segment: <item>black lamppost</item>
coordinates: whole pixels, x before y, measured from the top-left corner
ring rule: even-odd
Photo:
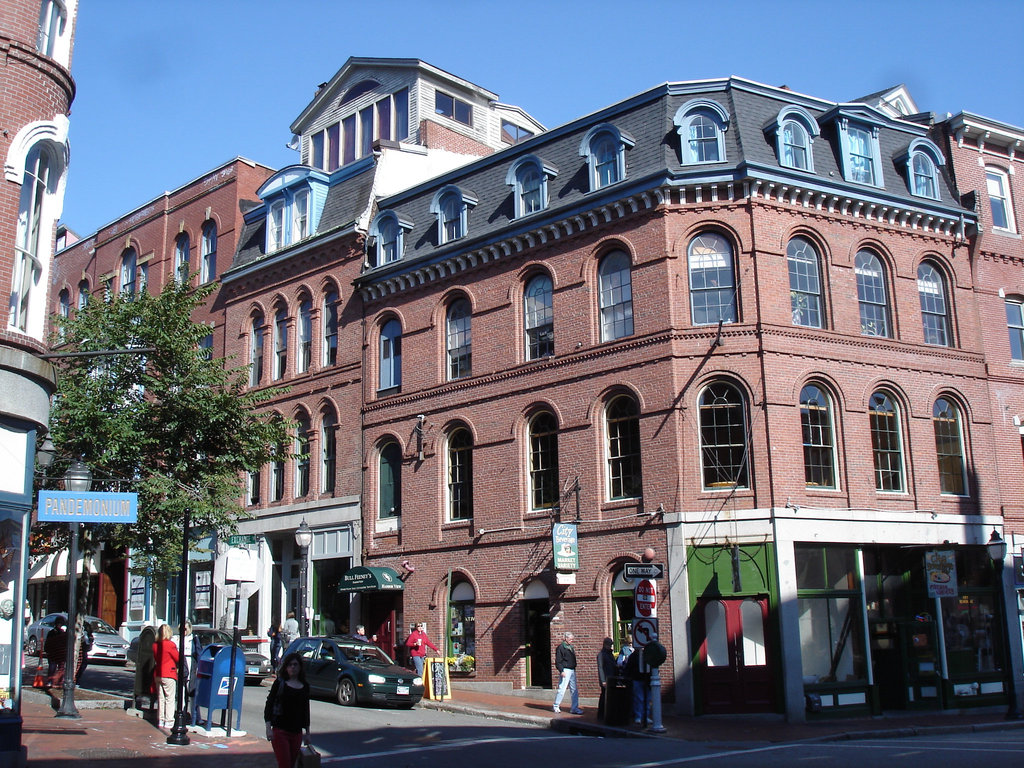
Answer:
[[[63,683],[63,699],[55,716],[65,718],[79,718],[80,714],[76,708],[74,698],[76,668],[77,634],[77,563],[79,555],[79,538],[80,522],[69,523],[71,541],[68,563],[69,597],[67,614],[65,668]],[[93,475],[88,466],[80,459],[70,464],[64,476],[65,491],[85,493],[91,491]]]
[[[298,621],[300,635],[304,636],[308,635],[307,618],[306,614],[307,598],[308,556],[308,551],[313,539],[313,533],[304,518],[295,533],[295,541],[300,549],[300,600]]]
[[[1011,636],[1009,628],[1009,615],[1007,611],[1003,581],[1004,562],[1007,551],[1007,544],[999,535],[997,531],[993,528],[987,547],[989,557],[996,565],[997,596],[1002,608],[999,612],[1003,617],[1003,638],[1007,671],[1007,690],[1009,698],[1009,704],[1005,719],[1012,720],[1022,719],[1017,707],[1013,662],[1013,655],[1011,651]]]
[[[190,523],[190,511],[186,508],[184,518],[178,601],[179,623],[179,658],[175,702],[175,715],[174,724],[166,742],[173,745],[184,746],[190,743],[186,726],[187,709],[184,695],[186,668],[191,662],[186,656],[185,650],[187,599],[189,580],[188,576]],[[229,723],[231,715],[230,709],[228,715]]]

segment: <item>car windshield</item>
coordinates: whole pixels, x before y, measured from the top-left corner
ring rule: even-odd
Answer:
[[[86,619],[91,625],[94,633],[113,634],[118,634],[116,630],[109,624],[103,620],[97,617],[86,617]]]
[[[339,646],[349,661],[376,666],[390,665],[394,662],[382,651],[378,648],[372,645],[360,646],[355,646],[344,645]]]
[[[231,636],[224,632],[217,630],[194,630],[195,637],[199,640],[200,645],[204,647],[211,644],[230,645],[232,642]]]

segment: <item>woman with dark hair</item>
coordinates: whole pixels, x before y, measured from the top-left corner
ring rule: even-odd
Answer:
[[[268,695],[264,712],[267,739],[271,742],[279,768],[293,768],[303,742],[309,744],[310,704],[310,689],[305,677],[302,659],[297,653],[291,653],[284,657],[278,670],[278,675]]]

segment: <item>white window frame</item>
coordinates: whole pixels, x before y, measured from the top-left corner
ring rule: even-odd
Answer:
[[[729,125],[729,116],[727,111],[715,101],[701,98],[691,100],[684,104],[676,111],[673,122],[680,137],[680,162],[684,165],[701,165],[727,162],[725,135]],[[714,136],[691,136],[691,129],[698,118],[706,118],[714,132]],[[701,147],[713,140],[717,157],[710,159],[703,159],[695,149],[692,142],[698,142]]]
[[[304,373],[308,371],[312,363],[312,300],[304,297],[299,303],[296,366],[297,372]]]
[[[400,320],[393,317],[385,321],[380,327],[378,345],[378,359],[379,363],[378,378],[378,392],[383,392],[400,389],[402,377],[401,362],[401,342],[403,331]],[[397,328],[397,333],[389,331]]]
[[[200,283],[208,283],[217,279],[216,259],[217,253],[217,224],[212,220],[207,220],[202,226],[201,247],[201,268]]]
[[[288,312],[283,306],[275,311],[273,331],[274,337],[274,353],[273,380],[280,380],[287,374],[288,342],[288,329],[289,319]]]
[[[635,331],[632,292],[632,261],[627,251],[616,249],[604,255],[598,265],[598,283],[601,341],[606,342],[628,337],[633,335]]]
[[[452,185],[445,185],[433,197],[429,211],[437,218],[437,243],[441,245],[460,239],[466,236],[468,232],[468,209],[477,205],[477,197]]]
[[[405,245],[405,234],[413,228],[412,223],[402,219],[393,211],[387,210],[378,214],[370,228],[370,237],[368,243],[366,268],[376,268],[399,261],[403,258]],[[385,234],[390,235],[388,240],[383,239]],[[390,238],[392,231],[395,237]],[[373,258],[369,258],[372,252]]]
[[[138,278],[138,251],[133,247],[128,247],[121,255],[119,274],[119,293],[124,294],[133,299],[139,293]]]
[[[526,155],[516,160],[510,167],[506,177],[506,184],[513,188],[514,210],[514,218],[518,219],[539,213],[547,209],[549,200],[548,189],[548,180],[557,176],[558,171],[554,166],[543,161],[535,155]],[[539,187],[538,192],[539,204],[537,208],[527,211],[524,196],[524,184],[525,174],[531,170],[539,174]]]
[[[1004,170],[988,165],[985,169],[986,177],[986,191],[991,206],[992,226],[994,230],[1013,233],[1017,232],[1012,200],[1010,192],[1009,176]],[[995,224],[994,204],[997,200],[1003,210],[1006,221],[1006,226],[999,226]],[[993,181],[998,185],[998,189],[994,195],[993,191]]]
[[[838,120],[841,149],[841,157],[844,179],[850,182],[879,188],[884,187],[884,176],[879,143],[879,126],[863,122],[855,121],[843,117]],[[856,177],[859,171],[855,158],[862,158],[868,162],[869,179]],[[855,146],[854,137],[863,133],[865,143],[864,152]]]
[[[587,160],[588,168],[589,188],[591,192],[603,189],[626,179],[625,149],[635,146],[635,140],[610,123],[603,123],[593,127],[584,135],[579,148],[579,155]],[[610,158],[599,157],[599,149],[604,146],[610,146]],[[613,177],[606,181],[601,180],[603,169],[610,169]]]
[[[814,140],[820,133],[820,127],[814,116],[804,108],[796,105],[787,105],[781,109],[775,119],[763,128],[766,134],[773,137],[776,145],[776,152],[779,164],[783,167],[807,173],[814,173],[814,156],[813,152]],[[800,132],[805,142],[804,149],[806,156],[806,165],[802,166],[792,162],[787,161],[787,147],[792,146],[791,142],[786,142],[786,130],[791,126]]]
[[[181,284],[187,281],[189,277],[191,244],[189,234],[182,232],[176,237],[175,242],[174,279],[177,283]]]

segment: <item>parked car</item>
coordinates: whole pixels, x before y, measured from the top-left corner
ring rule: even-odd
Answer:
[[[273,667],[268,657],[256,651],[250,651],[240,648],[245,657],[245,683],[258,683],[275,673]],[[226,645],[230,646],[232,642],[231,635],[225,631],[204,627],[193,627],[194,642],[199,644],[199,652],[210,644]],[[131,642],[128,651],[128,661],[137,662],[139,637],[135,637]]]
[[[129,643],[121,637],[113,627],[99,617],[85,615],[84,621],[89,622],[93,631],[93,646],[87,653],[90,663],[109,661],[113,663],[123,665],[127,663],[128,657]],[[26,631],[25,652],[28,656],[37,656],[42,648],[48,633],[53,629],[55,620],[59,617],[67,619],[66,613],[59,612],[49,614],[28,626]]]
[[[390,657],[375,645],[346,637],[332,636],[328,637],[304,637],[291,642],[285,653],[297,653],[304,659],[305,673],[312,693],[335,698],[339,704],[349,706],[364,703],[385,704],[411,709],[422,697],[424,692],[423,679],[415,672],[397,665]]]

